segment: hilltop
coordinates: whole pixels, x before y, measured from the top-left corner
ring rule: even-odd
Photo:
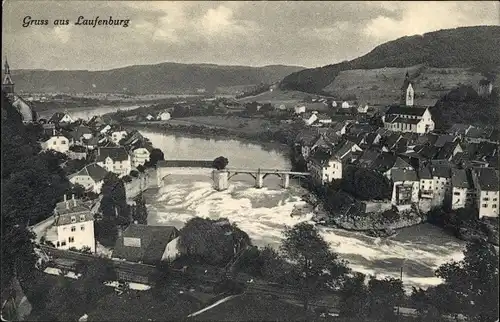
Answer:
[[[407,69],[413,72],[412,78],[416,78],[416,85],[417,91],[424,92],[423,96],[437,100],[442,94],[459,85],[470,85],[478,79],[485,77],[494,78],[494,74],[498,74],[498,68],[500,64],[500,26],[478,26],[443,30],[428,33],[421,35],[404,37],[379,45],[367,54],[354,60],[312,69],[307,69],[293,73],[284,78],[280,84],[281,89],[302,91],[312,93],[344,94],[346,92],[358,95],[370,90],[375,91],[382,89],[389,92],[381,93],[375,93],[374,98],[379,99],[399,89]],[[371,99],[369,94],[366,100]]]
[[[37,70],[12,70],[12,78],[16,85],[16,90],[34,92],[64,92],[116,93],[150,94],[161,93],[190,93],[195,92],[199,89],[204,89],[208,92],[219,90],[229,91],[234,90],[240,90],[245,87],[257,85],[261,83],[270,84],[279,81],[288,74],[304,69],[303,67],[278,65],[273,65],[261,67],[235,66],[226,66],[210,64],[194,64],[162,63],[154,65],[137,65],[102,71],[75,70],[63,71]]]

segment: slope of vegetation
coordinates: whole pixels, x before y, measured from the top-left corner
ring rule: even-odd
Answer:
[[[486,72],[500,65],[500,57],[498,53],[500,49],[500,26],[479,26],[475,27],[467,27],[437,31],[420,35],[401,38],[378,46],[368,54],[353,60],[313,69],[308,69],[291,74],[284,78],[280,86],[285,89],[296,90],[314,93],[320,93],[327,86],[334,81],[336,76],[342,71],[354,69],[372,69],[388,67],[407,67],[422,64],[432,67],[445,68],[457,67],[464,68],[474,68],[479,71]]]

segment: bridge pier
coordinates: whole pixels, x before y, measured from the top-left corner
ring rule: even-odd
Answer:
[[[255,187],[260,189],[261,188],[263,187],[264,176],[263,172],[261,175],[260,170],[256,175],[256,182]]]
[[[221,191],[229,189],[228,188],[228,184],[229,172],[224,170],[215,170],[212,172],[212,176],[214,183],[214,187],[217,191]]]
[[[290,177],[289,174],[283,174],[281,176],[282,186],[285,190],[286,189],[289,187],[290,179],[289,181]]]

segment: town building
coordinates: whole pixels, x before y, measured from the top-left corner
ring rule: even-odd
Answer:
[[[88,158],[87,157],[87,148],[84,146],[77,145],[73,145],[69,147],[69,151],[67,152],[68,158],[72,159],[76,159],[80,160]]]
[[[478,207],[479,217],[498,217],[499,199],[499,176],[498,171],[493,168],[476,168],[472,170],[474,186],[476,189],[476,203]]]
[[[367,113],[369,108],[368,104],[360,104],[357,109],[358,113],[365,114]]]
[[[478,94],[481,96],[488,96],[491,94],[493,87],[492,81],[485,79],[479,81]]]
[[[306,109],[306,106],[304,105],[297,105],[299,106],[295,106],[294,109],[295,114],[300,114],[305,113]]]
[[[157,119],[162,121],[166,121],[170,119],[171,118],[171,114],[169,112],[163,111],[165,112],[161,112],[158,116]]]
[[[177,252],[176,247],[169,247],[169,244],[175,244],[180,232],[174,226],[155,226],[135,224],[130,224],[123,232],[119,231],[119,235],[114,248],[112,258],[124,259],[128,261],[152,265],[156,265],[163,260],[175,259]]]
[[[433,207],[448,206],[451,204],[452,189],[451,180],[451,170],[450,165],[444,164],[435,163],[431,165],[431,171],[433,178],[433,187],[434,189],[432,203],[431,203]]]
[[[350,108],[350,104],[346,101],[345,101],[341,104],[341,108],[343,109],[347,109]]]
[[[340,159],[336,156],[331,154],[327,151],[322,148],[319,148],[313,152],[308,162],[307,166],[312,178],[316,184],[323,185],[328,182],[338,179],[342,179],[342,163]]]
[[[452,169],[452,199],[451,208],[454,209],[465,208],[473,205],[475,201],[475,197],[474,188],[472,179],[471,174],[467,169]]]
[[[62,135],[58,134],[54,132],[54,134],[49,137],[45,139],[42,139],[41,144],[42,150],[51,150],[56,151],[62,153],[67,153],[69,150],[70,143],[68,138]]]
[[[421,199],[425,199],[432,200],[434,196],[434,179],[432,175],[431,170],[429,165],[425,165],[420,168],[418,172],[418,176],[420,181],[420,187],[419,185],[420,193],[420,197]]]
[[[131,157],[123,147],[99,147],[97,151],[97,156],[96,163],[108,171],[116,174],[119,176],[124,176],[129,174],[131,170]]]
[[[73,247],[80,250],[83,248],[89,248],[92,253],[95,253],[96,247],[96,243],[94,231],[94,218],[89,207],[81,200],[75,199],[73,194],[72,200],[67,200],[64,195],[64,201],[57,204],[54,210],[54,214],[51,218],[52,224],[45,234],[45,240],[52,243],[57,248],[67,250]]]
[[[72,117],[69,114],[60,112],[57,112],[52,115],[52,117],[47,121],[50,123],[56,124],[67,123],[73,123],[74,121]]]
[[[83,143],[83,140],[90,140],[93,136],[92,130],[89,127],[80,125],[76,127],[71,131],[71,135],[74,141],[74,143],[81,144]]]
[[[148,161],[149,161],[151,150],[152,152],[152,147],[151,145],[141,144],[136,144],[130,148],[129,152],[131,156],[132,167],[138,167],[139,165],[143,165]]]
[[[127,137],[127,131],[124,129],[119,127],[115,129],[113,129],[110,131],[111,137],[111,139],[113,143],[118,145],[121,140]]]
[[[435,125],[428,107],[423,107],[393,106],[391,106],[387,111],[383,117],[384,128],[396,132],[408,132],[422,134],[428,133],[434,130]]]
[[[416,171],[412,170],[402,169],[391,169],[391,176],[393,183],[393,187],[391,199],[391,204],[395,206],[408,206],[419,201],[419,180]]]
[[[86,166],[79,171],[69,176],[69,181],[73,184],[79,184],[83,186],[87,191],[91,191],[98,194],[100,193],[105,178],[108,173],[108,171],[102,167],[94,163]]]

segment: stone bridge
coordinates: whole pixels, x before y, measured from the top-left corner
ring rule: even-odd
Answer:
[[[213,180],[215,189],[220,191],[228,188],[228,181],[237,174],[246,174],[255,179],[255,188],[262,188],[264,185],[264,179],[272,174],[281,178],[282,187],[286,189],[289,185],[290,177],[306,177],[311,175],[307,172],[298,172],[282,169],[266,169],[260,168],[256,169],[234,168],[228,167],[222,170],[217,170],[212,167],[212,161],[200,160],[169,160],[157,162],[157,173],[158,187],[164,186],[164,179],[171,175],[196,175],[207,176]]]

